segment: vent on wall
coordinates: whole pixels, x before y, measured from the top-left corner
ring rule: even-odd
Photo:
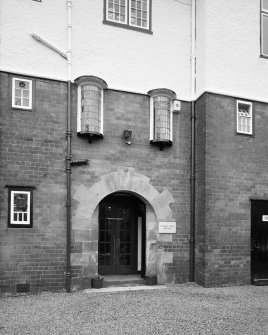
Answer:
[[[17,284],[16,289],[17,293],[23,293],[30,292],[30,284]]]

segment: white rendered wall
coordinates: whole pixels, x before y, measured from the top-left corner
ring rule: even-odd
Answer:
[[[268,82],[267,78],[268,68],[268,59],[260,58],[260,0],[197,0],[197,90],[197,96],[203,92],[208,91],[241,97],[247,99],[268,101]]]
[[[66,0],[44,0],[40,2],[29,0],[0,0],[0,36],[1,40],[0,53],[0,70],[5,70],[17,73],[29,74],[37,76],[51,77],[57,79],[66,79],[67,69],[66,60],[54,52],[33,39],[30,34],[34,33],[39,35],[58,48],[66,52],[67,36],[67,25]]]
[[[191,28],[191,0],[178,1],[174,0],[152,0],[152,35],[135,31],[103,24],[103,0],[73,0],[72,13],[73,27],[72,32],[73,60],[72,75],[73,79],[83,75],[95,75],[105,80],[110,88],[146,93],[151,89],[164,87],[175,91],[179,99],[190,100],[190,52],[191,42],[190,38]],[[67,64],[66,60],[31,37],[32,32],[37,34],[66,53],[67,46],[67,19],[66,0],[44,0],[40,3],[30,0],[0,0],[1,8],[1,48],[0,69],[15,72],[25,73],[43,77],[67,80]]]

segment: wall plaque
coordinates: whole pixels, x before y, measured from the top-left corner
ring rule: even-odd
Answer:
[[[159,233],[174,234],[176,233],[176,222],[159,222]]]
[[[268,221],[268,215],[262,215],[262,221]]]

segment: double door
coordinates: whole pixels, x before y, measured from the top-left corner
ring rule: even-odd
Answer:
[[[130,199],[125,199],[121,197],[114,197],[100,203],[99,210],[99,249],[98,255],[99,273],[104,275],[111,274],[123,275],[124,274],[133,274],[137,273],[137,221],[138,219],[137,206],[136,202]]]

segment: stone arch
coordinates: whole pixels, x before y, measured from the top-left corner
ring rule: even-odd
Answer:
[[[139,173],[133,167],[119,167],[117,170],[106,174],[102,176],[100,181],[89,187],[83,184],[77,187],[73,194],[73,198],[77,203],[75,209],[73,210],[72,225],[74,240],[74,245],[79,245],[79,251],[73,250],[71,256],[71,264],[74,266],[82,266],[82,277],[86,277],[90,276],[98,271],[98,206],[101,200],[113,193],[120,191],[131,193],[144,201],[147,206],[146,215],[146,259],[147,271],[158,273],[158,282],[165,282],[165,276],[163,262],[167,263],[171,263],[173,259],[167,259],[168,254],[161,251],[160,245],[163,241],[158,233],[158,221],[173,221],[172,212],[170,208],[170,203],[175,202],[170,192],[166,189],[160,192],[150,183],[150,179],[144,175]],[[169,236],[163,236],[165,240]]]
[[[119,167],[116,172],[111,172],[102,176],[100,181],[89,188],[82,184],[75,190],[73,197],[78,203],[75,215],[73,219],[73,225],[82,228],[82,226],[87,227],[88,223],[88,219],[92,216],[95,209],[101,200],[110,194],[119,191],[123,191],[130,192],[140,197],[147,203],[151,205],[158,221],[162,220],[164,221],[173,220],[172,214],[169,204],[175,201],[174,200],[170,192],[166,189],[160,193],[150,184],[150,179],[144,175],[136,172],[134,168],[128,167]]]

